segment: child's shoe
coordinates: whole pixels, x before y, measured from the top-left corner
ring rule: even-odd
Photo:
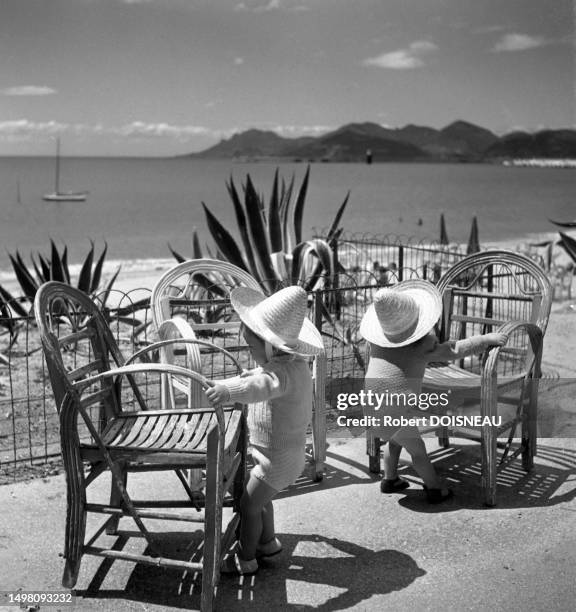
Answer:
[[[424,488],[426,495],[428,503],[433,504],[438,504],[448,500],[453,497],[454,493],[451,489],[427,488],[424,484]]]
[[[274,538],[267,542],[263,544],[258,545],[256,552],[256,558],[262,558],[271,557],[276,555],[282,552],[282,544],[278,538],[274,537]]]
[[[233,553],[226,557],[223,561],[220,568],[221,573],[225,574],[248,575],[255,574],[259,568],[258,563],[256,559],[244,560],[239,557],[238,553]]]
[[[380,489],[382,493],[393,493],[402,491],[410,486],[409,482],[399,477],[392,479],[382,479],[380,485]]]

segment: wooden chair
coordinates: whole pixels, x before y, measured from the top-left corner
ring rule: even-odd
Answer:
[[[229,548],[239,523],[239,502],[244,480],[246,439],[245,416],[241,405],[211,408],[197,406],[193,396],[183,395],[183,402],[174,401],[168,409],[160,409],[158,378],[165,377],[202,385],[205,379],[196,372],[176,365],[152,363],[149,358],[175,341],[169,340],[146,347],[130,360],[125,360],[103,314],[86,294],[60,282],[49,282],[41,286],[36,296],[34,308],[60,422],[61,445],[67,483],[67,509],[63,585],[72,589],[77,581],[82,556],[86,554],[202,573],[201,610],[211,610],[222,557]],[[204,523],[204,540],[201,559],[183,560],[162,556],[160,533],[150,533],[143,520],[153,518]],[[143,472],[174,469],[187,495],[185,500],[133,500],[127,491],[127,474],[133,471]],[[149,553],[138,554],[95,544],[103,533],[121,535],[117,522],[123,517],[132,518],[148,545]],[[112,484],[109,504],[92,503],[87,496],[88,486],[105,471],[111,471]],[[201,499],[189,488],[181,469],[202,468],[206,471],[205,497]],[[85,542],[86,521],[88,512],[107,515],[107,521]],[[222,536],[223,506],[232,506],[232,516]],[[194,513],[154,511],[164,507],[197,509]],[[133,363],[138,357],[147,358],[147,363]]]
[[[224,261],[208,259],[196,259],[179,263],[166,272],[158,281],[152,291],[151,302],[153,326],[161,333],[162,324],[169,319],[184,318],[188,323],[197,337],[207,339],[242,356],[244,367],[251,367],[245,345],[241,346],[238,331],[240,321],[231,307],[228,297],[231,289],[238,286],[243,286],[262,291],[258,282],[249,274],[236,266]],[[326,359],[324,355],[315,356],[312,364],[314,384],[314,402],[312,422],[312,450],[310,458],[312,465],[312,478],[317,482],[323,479],[326,449],[325,385],[326,377]],[[212,365],[206,363],[202,373],[208,377],[212,376]],[[183,332],[171,328],[177,334]]]
[[[502,331],[509,336],[505,346],[492,348],[483,355],[476,355],[451,364],[432,364],[426,369],[422,392],[449,393],[450,400],[449,409],[456,416],[474,415],[494,419],[501,415],[503,422],[499,427],[484,425],[479,429],[467,427],[451,429],[443,428],[437,433],[443,447],[449,444],[448,434],[481,441],[481,482],[484,501],[489,507],[496,504],[497,472],[521,454],[524,470],[532,469],[537,443],[537,399],[543,341],[551,307],[551,285],[543,270],[527,256],[504,250],[491,250],[470,255],[451,267],[439,280],[438,287],[443,297],[443,312],[438,331],[440,341],[457,340],[494,331]],[[368,449],[372,469],[379,465],[379,440],[369,440]],[[520,444],[514,444],[518,424],[521,428]],[[503,448],[499,461],[497,455],[498,447]]]

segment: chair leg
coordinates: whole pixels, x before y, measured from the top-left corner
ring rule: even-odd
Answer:
[[[213,601],[220,574],[220,549],[222,533],[222,517],[223,483],[222,471],[223,467],[223,440],[219,442],[218,429],[214,427],[208,435],[207,450],[205,528],[203,554],[203,565],[201,607],[201,612],[211,612],[213,608]]]
[[[523,469],[530,472],[534,466],[534,456],[536,455],[537,439],[537,387],[538,381],[531,379],[527,382],[530,385],[527,402],[524,410],[524,417],[522,421],[522,461]]]
[[[77,582],[83,550],[86,525],[86,493],[82,462],[79,456],[72,459],[73,467],[68,470],[67,477],[67,509],[65,543],[65,549],[64,556],[66,560],[61,584],[66,588],[73,588]]]
[[[436,434],[439,446],[446,449],[450,447],[450,441],[447,427],[441,427],[436,430]]]
[[[116,484],[114,478],[112,478],[110,498],[110,507],[120,507],[122,503],[122,495],[119,488]],[[106,529],[106,535],[117,535],[120,518],[119,516],[112,516],[109,520]],[[128,475],[127,471],[122,466],[122,481],[124,488],[126,488]]]
[[[482,426],[481,439],[481,450],[482,454],[481,463],[481,482],[485,506],[496,506],[497,470],[497,439],[494,434],[492,426]]]
[[[380,459],[381,440],[367,432],[367,436],[366,440],[367,444],[367,453],[369,456],[369,471],[372,473],[379,474],[381,470]]]

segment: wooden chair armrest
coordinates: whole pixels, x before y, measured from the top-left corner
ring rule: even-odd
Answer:
[[[168,364],[148,363],[143,364],[135,364],[127,365],[109,370],[92,376],[75,383],[75,388],[80,395],[87,388],[106,379],[112,378],[117,380],[120,377],[125,376],[132,377],[136,374],[141,373],[176,375],[185,378],[191,379],[200,384],[204,389],[208,387],[207,380],[204,376],[186,368],[180,366]],[[217,417],[218,424],[223,432],[225,428],[224,412],[221,405],[211,406]],[[79,409],[83,414],[87,416],[86,411],[82,408],[80,403]]]
[[[536,375],[539,376],[539,371],[543,342],[543,334],[541,329],[536,325],[532,323],[524,321],[513,321],[502,324],[495,331],[508,335],[508,341],[515,332],[524,330],[528,337],[532,351],[532,358],[525,369],[527,373],[532,371],[536,365]],[[496,346],[490,347],[487,351],[487,356],[482,369],[482,381],[497,377],[497,364],[501,351],[506,348],[506,344],[502,346]]]
[[[174,339],[162,340],[153,343],[141,349],[135,353],[126,361],[126,365],[129,365],[136,360],[148,353],[161,348],[173,345],[186,344],[196,345],[208,347],[213,350],[220,352],[230,359],[239,372],[237,373],[242,373],[242,367],[236,358],[229,351],[210,342],[197,339],[178,338]]]

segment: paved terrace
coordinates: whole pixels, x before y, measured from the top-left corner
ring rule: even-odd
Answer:
[[[435,464],[456,492],[454,499],[435,507],[427,504],[415,473],[406,464],[402,473],[414,483],[409,490],[397,495],[381,495],[377,480],[367,472],[364,440],[361,432],[342,429],[329,438],[327,475],[319,485],[303,477],[275,502],[278,534],[285,547],[282,555],[262,566],[257,576],[241,578],[222,577],[218,592],[217,611],[320,610],[467,611],[480,610],[572,610],[575,590],[576,532],[576,438],[542,438],[535,469],[529,476],[518,467],[510,467],[499,476],[499,506],[489,509],[482,506],[478,484],[479,446],[457,439],[449,450],[439,450],[433,438],[426,439]],[[65,476],[57,476],[0,487],[0,589],[60,590],[65,509]],[[85,556],[83,560],[77,590],[76,610],[194,610],[199,608],[199,577],[116,560],[112,565],[98,558]],[[173,531],[163,539],[164,546],[183,555],[189,550],[195,526],[172,522]],[[180,493],[177,478],[158,474],[145,477],[155,491]],[[108,491],[108,477],[101,477],[93,487],[104,502]],[[134,537],[126,545],[126,549],[142,549],[143,539]],[[136,495],[144,482],[139,474],[130,480]],[[130,520],[120,525],[127,530],[133,530]]]

